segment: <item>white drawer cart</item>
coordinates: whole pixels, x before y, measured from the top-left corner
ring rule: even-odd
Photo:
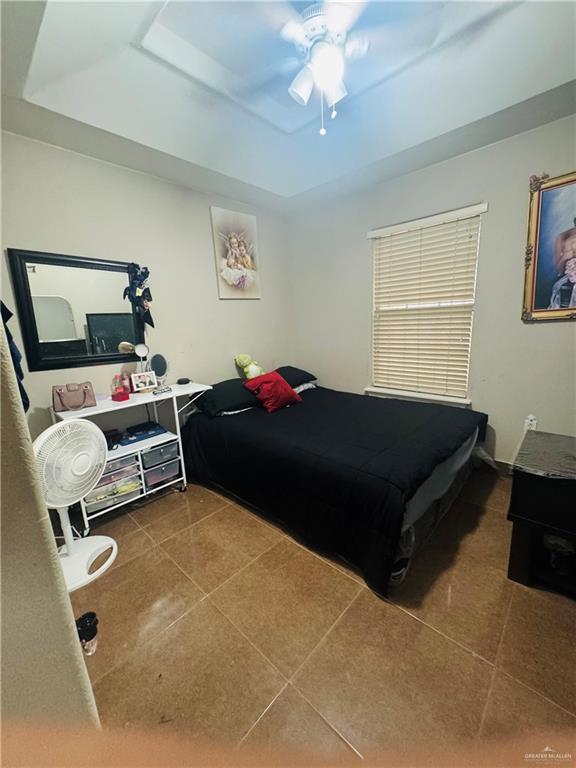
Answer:
[[[152,393],[133,393],[128,401],[116,402],[109,396],[96,395],[97,405],[74,411],[52,412],[52,422],[81,418],[96,420],[100,416],[140,406],[152,405],[155,421],[159,423],[159,407],[164,404],[172,409],[175,427],[174,432],[170,431],[109,450],[107,463],[100,484],[86,497],[80,503],[85,526],[85,534],[89,531],[91,521],[139,498],[147,496],[173,485],[180,484],[183,491],[186,486],[186,480],[180,426],[180,413],[211,387],[207,385],[190,383],[182,385],[171,385],[171,391],[156,395]],[[178,398],[186,398],[186,402],[179,407]]]

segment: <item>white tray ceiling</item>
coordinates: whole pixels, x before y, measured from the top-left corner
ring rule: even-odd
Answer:
[[[390,49],[390,55],[373,55],[349,65],[345,79],[349,93],[326,137],[318,136],[318,107],[312,101],[305,109],[291,100],[286,91],[292,75],[283,76],[280,62],[294,56],[295,50],[278,35],[286,9],[283,3],[251,2],[59,2],[49,1],[45,7],[22,93],[9,95],[193,165],[283,197],[293,196],[411,151],[458,130],[481,125],[486,136],[486,119],[502,120],[506,110],[566,85],[576,78],[574,50],[575,8],[574,3],[371,3],[357,25],[359,30],[398,19],[408,5],[413,18],[430,13],[438,19],[439,31],[435,46],[422,56]]]

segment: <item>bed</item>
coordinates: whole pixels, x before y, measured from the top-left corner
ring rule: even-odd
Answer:
[[[317,387],[301,392],[302,402],[271,414],[257,406],[233,415],[213,417],[200,412],[190,416],[182,433],[188,476],[198,483],[215,487],[245,502],[265,515],[277,519],[312,547],[342,557],[358,569],[374,592],[386,597],[394,566],[410,557],[417,539],[424,539],[423,530],[434,526],[466,470],[475,441],[484,437],[488,417],[482,413],[446,405],[369,397]]]

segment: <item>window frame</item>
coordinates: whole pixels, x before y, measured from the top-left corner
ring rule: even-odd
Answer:
[[[447,402],[456,405],[467,406],[471,404],[470,393],[470,378],[474,317],[476,302],[477,275],[479,258],[482,223],[482,215],[488,211],[488,204],[485,202],[476,204],[371,230],[367,234],[367,240],[374,240],[395,235],[399,235],[461,220],[478,217],[480,218],[478,229],[473,298],[471,308],[470,346],[468,356],[466,395],[462,396],[457,396],[446,394],[379,386],[374,383],[375,339],[374,327],[375,317],[375,287],[374,276],[375,272],[374,251],[374,245],[371,250],[372,268],[371,315],[371,385],[364,388],[366,394],[374,395],[395,396],[405,399]]]

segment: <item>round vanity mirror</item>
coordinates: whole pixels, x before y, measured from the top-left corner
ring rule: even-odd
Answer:
[[[150,366],[151,370],[155,373],[157,378],[158,384],[162,386],[166,382],[168,368],[168,364],[164,356],[160,354],[154,354],[150,361]]]

